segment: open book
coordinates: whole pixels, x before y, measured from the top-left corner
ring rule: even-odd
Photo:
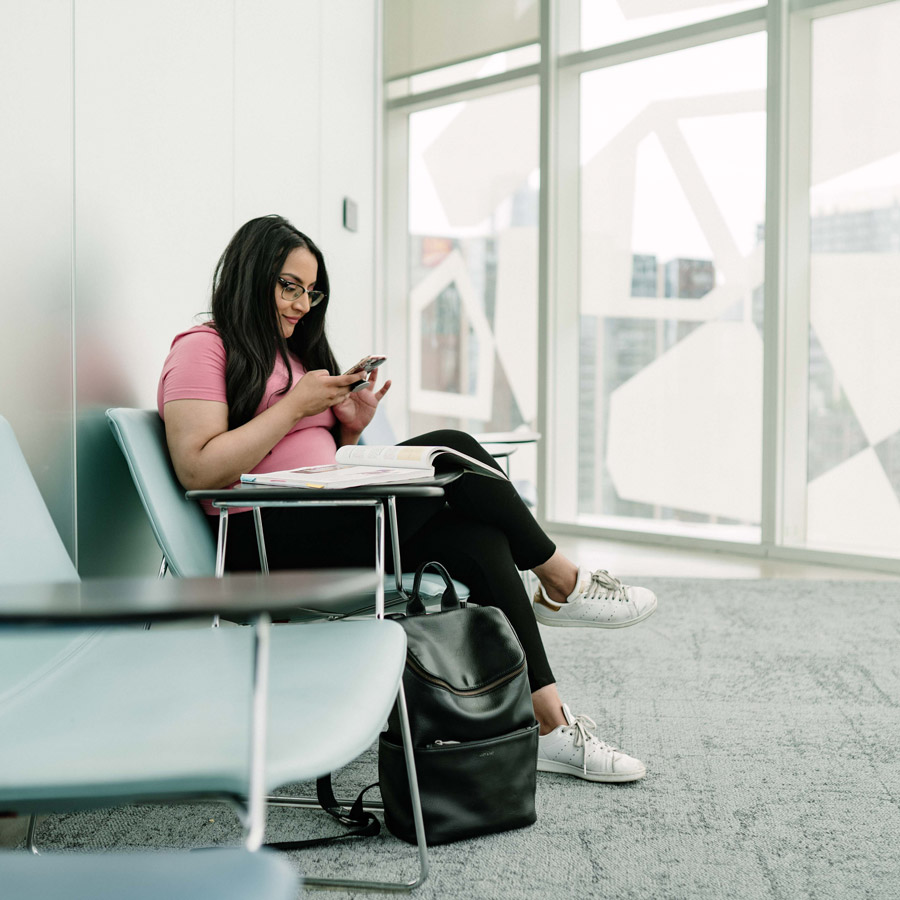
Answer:
[[[347,445],[338,449],[335,463],[264,473],[241,475],[241,482],[245,483],[314,488],[342,488],[376,484],[399,484],[431,479],[435,474],[434,461],[441,456],[454,467],[491,477],[507,480],[502,472],[467,455],[445,446],[387,446]]]

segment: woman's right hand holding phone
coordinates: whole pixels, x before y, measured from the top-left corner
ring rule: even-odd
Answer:
[[[299,418],[318,414],[342,402],[349,395],[351,386],[360,380],[359,374],[349,373],[333,376],[325,369],[308,371],[294,386],[286,398],[293,403]]]

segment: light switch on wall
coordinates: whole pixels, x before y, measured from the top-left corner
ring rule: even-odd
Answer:
[[[345,197],[343,201],[343,224],[346,229],[352,232],[357,232],[357,204],[352,199]]]

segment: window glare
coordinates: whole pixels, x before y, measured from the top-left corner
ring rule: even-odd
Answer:
[[[718,3],[707,0],[662,0],[658,2],[640,3],[633,0],[581,0],[581,47],[586,50],[717,18],[746,10],[766,6],[761,0],[727,0]]]

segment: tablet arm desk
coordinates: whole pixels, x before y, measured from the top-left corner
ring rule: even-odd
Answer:
[[[368,485],[354,488],[324,489],[263,485],[242,485],[231,488],[187,491],[186,495],[189,499],[210,501],[219,512],[216,564],[216,576],[224,575],[225,554],[227,543],[228,517],[231,510],[251,508],[253,514],[261,570],[265,575],[269,570],[261,512],[263,508],[328,506],[341,507],[368,507],[373,509],[375,518],[374,548],[375,552],[375,567],[378,579],[375,589],[375,616],[383,619],[385,612],[385,506],[391,532],[392,556],[396,588],[400,595],[404,595],[397,523],[396,498],[442,497],[445,485],[460,477],[461,471],[436,474],[433,478],[417,483]]]

